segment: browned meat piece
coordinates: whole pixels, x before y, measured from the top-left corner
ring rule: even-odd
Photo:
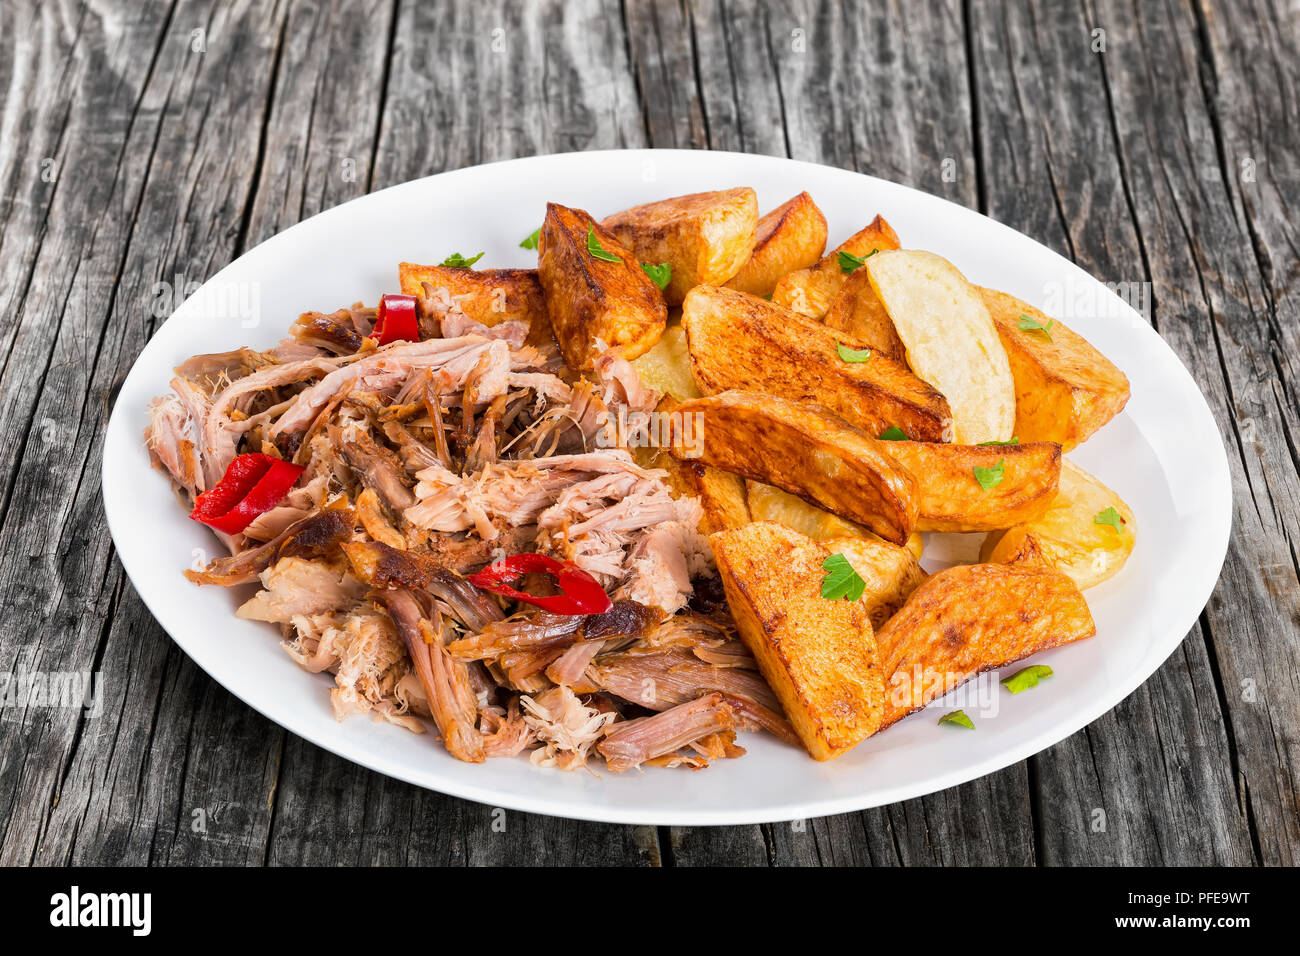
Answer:
[[[352,326],[352,317],[349,310],[343,309],[330,316],[317,312],[309,312],[302,314],[290,329],[292,336],[301,343],[323,349],[335,355],[347,355],[357,352],[362,346],[363,338]]]
[[[355,526],[355,515],[344,497],[326,505],[320,510],[296,522],[275,538],[257,547],[247,549],[235,555],[213,561],[202,571],[186,570],[184,575],[196,584],[228,586],[249,583],[274,562],[284,557],[301,557],[309,560],[329,556],[343,542],[350,538]]]
[[[721,693],[714,693],[648,717],[615,723],[597,747],[611,771],[620,772],[635,768],[652,759],[670,754],[709,735],[732,730],[736,727],[736,716],[732,707]]]
[[[362,541],[343,544],[342,549],[357,576],[373,588],[405,588],[428,591],[446,604],[460,623],[472,631],[481,631],[493,622],[501,620],[503,616],[498,606],[475,588],[462,576],[429,556],[407,551],[400,551],[382,543]]]
[[[364,486],[373,489],[387,505],[399,514],[416,502],[415,496],[405,484],[405,470],[400,459],[389,449],[379,446],[368,433],[358,428],[346,431],[332,424],[327,430],[331,443]]]

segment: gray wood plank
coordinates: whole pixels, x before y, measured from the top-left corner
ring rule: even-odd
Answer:
[[[969,30],[973,51],[988,213],[1074,259],[1092,274],[1112,283],[1150,282],[1115,136],[1104,71],[1134,62],[1130,37],[1120,25],[1134,23],[1134,13],[1091,18],[1084,10],[1064,4],[1044,3],[987,8],[973,5]],[[1034,760],[1037,804],[1041,812],[1041,853],[1045,863],[1249,863],[1249,834],[1226,762],[1219,757],[1229,746],[1202,631],[1198,628],[1163,668],[1119,708]],[[1171,165],[1196,161],[1179,149],[1143,144],[1141,159]],[[1124,103],[1126,116],[1159,113],[1160,98],[1145,90]],[[1091,52],[1093,24],[1109,29],[1105,53]],[[1144,56],[1167,57],[1175,51],[1144,45]],[[1157,285],[1158,322],[1165,316],[1163,289]],[[1182,65],[1194,75],[1194,60]]]

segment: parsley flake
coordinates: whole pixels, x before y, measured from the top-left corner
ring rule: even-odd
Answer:
[[[940,725],[947,724],[957,725],[972,730],[976,729],[970,717],[963,712],[965,711],[960,709],[945,714],[939,718],[938,722]]]
[[[1095,524],[1100,525],[1107,525],[1112,527],[1117,531],[1123,531],[1123,520],[1121,516],[1115,508],[1111,506],[1096,514],[1093,519]]]
[[[481,252],[474,256],[469,258],[463,256],[458,252],[451,255],[440,264],[442,267],[465,268],[470,268],[485,254]]]
[[[972,469],[976,480],[984,491],[990,490],[1003,480],[1005,467],[1005,460],[1001,459],[994,465],[987,468],[976,466]]]
[[[841,552],[830,556],[823,564],[823,569],[827,572],[821,584],[821,595],[824,599],[833,600],[843,599],[855,601],[861,598],[865,589],[865,581],[853,568]]]
[[[1049,341],[1053,341],[1050,330],[1054,323],[1054,319],[1050,319],[1044,324],[1026,314],[1021,313],[1018,318],[1018,329],[1025,331],[1039,331],[1044,333]]]
[[[1036,686],[1041,679],[1053,676],[1053,672],[1051,668],[1045,665],[1031,665],[1000,681],[1013,695]]]
[[[661,291],[664,290],[671,280],[672,269],[670,263],[662,263],[658,265],[654,265],[642,263],[641,267]]]
[[[621,262],[620,257],[606,250],[601,244],[594,231],[594,227],[589,226],[587,237],[587,249],[590,255],[601,260],[611,262]]]
[[[838,263],[843,273],[847,274],[851,274],[863,265],[868,258],[875,254],[878,250],[873,249],[864,256],[857,256],[851,253],[844,251],[839,251],[837,254]]]
[[[840,359],[848,363],[863,363],[869,360],[872,356],[872,349],[857,350],[851,349],[841,343],[837,343],[837,353]]]
[[[541,227],[539,227],[519,243],[519,247],[524,249],[533,250],[538,249]]]
[[[910,440],[904,431],[897,426],[892,426],[880,434],[879,439],[889,441],[905,441]]]

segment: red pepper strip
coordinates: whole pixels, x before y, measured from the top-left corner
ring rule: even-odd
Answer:
[[[214,487],[198,496],[190,518],[231,535],[241,532],[257,517],[275,507],[297,480],[305,468],[272,456],[259,453],[248,453],[236,457],[227,468],[222,478]]]
[[[416,308],[416,300],[414,296],[398,294],[386,294],[381,297],[378,309],[376,323],[372,334],[381,346],[400,340],[419,341],[419,329]]]
[[[494,562],[475,574],[469,575],[468,580],[478,588],[539,607],[553,613],[567,615],[583,615],[604,613],[612,607],[612,602],[598,581],[587,572],[568,562],[563,562],[539,553],[527,553],[516,555]],[[555,576],[561,595],[538,597],[517,590],[507,584],[530,572],[543,572]]]

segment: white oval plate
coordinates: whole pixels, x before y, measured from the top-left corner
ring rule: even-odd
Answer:
[[[190,657],[224,687],[285,728],[364,767],[444,793],[517,810],[612,822],[669,825],[739,824],[805,818],[892,803],[960,784],[1030,756],[1083,727],[1125,698],[1169,656],[1193,625],[1216,583],[1230,530],[1231,493],[1224,447],[1203,396],[1169,347],[1122,299],[1068,261],[1034,241],[973,211],[912,189],[843,170],[771,157],[716,152],[644,150],[549,155],[454,171],[399,185],[328,210],[277,235],[226,267],[181,305],[149,342],[121,388],[104,443],[103,492],[110,529],[128,575],[151,612]],[[1036,656],[1057,675],[1034,691],[1013,696],[993,686],[988,699],[958,701],[978,722],[977,733],[935,724],[947,698],[831,763],[819,763],[763,734],[744,734],[748,755],[698,772],[656,770],[620,775],[538,770],[523,757],[470,765],[453,760],[431,733],[420,736],[361,717],[336,722],[328,700],[329,677],[305,673],[281,650],[275,628],[232,616],[250,590],[192,586],[180,571],[219,552],[218,543],[180,509],[163,476],[151,469],[142,440],[148,400],[167,391],[172,367],[192,354],[273,345],[301,311],[326,310],[396,290],[398,261],[439,262],[452,252],[485,252],[483,267],[529,267],[536,257],[517,244],[540,224],[547,199],[584,208],[598,217],[648,200],[743,184],[755,187],[763,211],[807,189],[827,215],[832,246],[882,212],[908,247],[932,250],[953,261],[972,281],[1012,293],[1066,321],[1121,367],[1132,381],[1132,398],[1124,412],[1071,457],[1131,503],[1139,526],[1138,546],[1121,574],[1086,594],[1099,631],[1094,639]],[[936,552],[952,557],[951,541],[934,542]],[[971,554],[981,536],[971,535],[959,547]]]

